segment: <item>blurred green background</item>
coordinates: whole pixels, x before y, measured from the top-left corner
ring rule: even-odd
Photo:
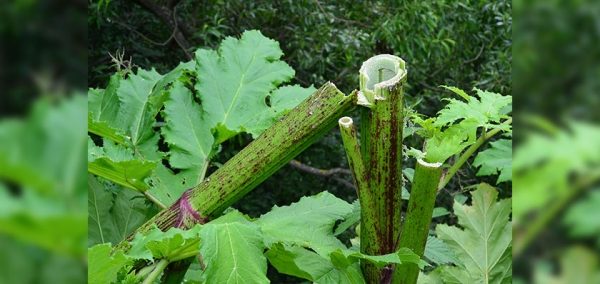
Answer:
[[[514,38],[513,89],[515,104],[515,145],[513,159],[513,258],[515,283],[600,283],[600,198],[600,95],[600,85],[598,80],[600,73],[600,3],[596,1],[514,1]]]
[[[87,206],[85,118],[87,105],[83,91],[87,88],[86,68],[87,54],[85,42],[87,34],[85,23],[87,5],[86,1],[52,1],[19,0],[0,2],[0,283],[86,283]]]

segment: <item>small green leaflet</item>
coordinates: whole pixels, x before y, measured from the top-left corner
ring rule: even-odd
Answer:
[[[339,248],[345,248],[342,242],[333,235],[333,227],[336,221],[342,219],[352,212],[352,205],[342,200],[327,192],[323,192],[314,196],[308,197],[302,197],[299,201],[288,206],[279,207],[275,206],[271,211],[261,216],[256,222],[260,227],[265,237],[265,242],[269,245],[273,243],[280,242],[287,244],[294,244],[311,248],[319,254],[323,256],[327,256],[333,251]]]
[[[88,283],[93,284],[102,284],[113,283],[117,281],[119,271],[127,265],[132,263],[133,260],[124,255],[122,251],[118,251],[113,255],[111,255],[112,248],[110,244],[98,244],[88,249]]]
[[[489,128],[495,128],[494,123],[499,123],[512,109],[512,96],[504,96],[496,93],[485,91],[475,88],[476,94],[480,99],[473,97],[467,97],[466,93],[457,88],[453,88],[442,86],[467,100],[467,103],[454,99],[448,99],[449,103],[439,113],[434,125],[441,127],[452,124],[463,119],[471,119],[475,121],[477,125]]]
[[[259,31],[251,30],[243,33],[240,39],[229,37],[223,40],[218,51],[208,50],[200,50],[196,51],[197,72],[200,76],[196,88],[204,109],[207,120],[210,124],[211,128],[216,127],[216,140],[218,144],[241,132],[248,132],[255,137],[266,128],[262,121],[268,116],[274,117],[276,113],[266,102],[266,98],[278,85],[291,79],[294,75],[294,70],[284,62],[279,60],[283,54],[277,42],[263,36]],[[281,104],[275,95],[275,103]],[[270,112],[271,116],[264,114]]]
[[[439,112],[437,117],[423,118],[415,113],[411,115],[413,122],[421,127],[416,132],[426,139],[423,152],[413,149],[408,149],[408,154],[420,158],[424,155],[427,162],[444,162],[450,157],[461,152],[467,147],[475,143],[478,130],[498,129],[505,132],[511,132],[510,124],[503,124],[501,120],[509,118],[512,107],[512,97],[475,89],[476,93],[479,98],[470,96],[465,92],[455,87],[441,86],[456,94],[467,102],[452,98],[446,99],[449,103]]]
[[[88,113],[88,132],[95,134],[101,137],[104,137],[113,141],[120,144],[124,145],[129,142],[128,136],[127,138],[118,130],[112,127],[107,123],[103,121],[97,121],[93,120],[90,113]]]
[[[199,177],[200,174],[197,168],[186,169],[176,174],[162,164],[158,164],[151,177],[147,180],[151,187],[150,191],[154,196],[164,204],[173,204],[186,190],[196,186],[200,182]]]
[[[486,184],[480,184],[472,194],[472,206],[462,205],[458,203],[454,203],[454,213],[458,218],[458,222],[464,229],[448,226],[443,224],[437,225],[436,230],[439,239],[443,240],[455,253],[458,260],[457,266],[441,266],[441,278],[447,283],[508,283],[512,277],[512,232],[509,218],[511,207],[511,199],[506,199],[496,202],[498,193],[496,189]]]
[[[153,171],[157,166],[156,162],[135,159],[132,150],[121,145],[119,145],[105,138],[103,142],[103,147],[97,147],[90,137],[88,137],[88,172],[104,178],[125,187],[142,192],[150,188],[145,182],[146,178],[150,177]]]
[[[452,125],[443,130],[436,130],[432,137],[428,138],[425,143],[425,160],[431,162],[443,162],[453,155],[460,153],[463,149],[476,142],[476,133],[478,126],[472,119],[466,119],[456,124]]]
[[[423,268],[426,263],[421,260],[413,251],[407,248],[400,248],[396,252],[383,255],[375,255],[377,256],[366,255],[356,251],[345,249],[339,249],[329,254],[333,262],[334,258],[341,259],[345,259],[351,263],[357,262],[360,260],[366,260],[374,264],[379,268],[382,268],[389,264],[397,264],[410,263],[417,264]]]
[[[172,261],[194,256],[199,254],[200,245],[199,234],[201,229],[201,225],[197,225],[188,230],[182,230],[178,228],[170,228],[166,233],[155,227],[147,233],[143,235],[137,234],[131,242],[131,247],[127,254],[129,256],[136,259],[143,259],[147,260],[160,259],[166,259]]]
[[[474,160],[473,165],[480,168],[477,174],[478,176],[487,175],[492,175],[500,173],[496,184],[506,181],[512,180],[512,140],[506,139],[499,139],[501,140],[494,141],[490,143],[490,148],[480,152]]]
[[[201,228],[200,235],[202,242],[200,250],[206,265],[206,269],[204,273],[207,283],[270,283],[266,276],[267,266],[266,258],[263,254],[264,247],[262,234],[260,228],[255,224],[241,217],[239,213],[235,211],[227,215],[208,223]]]

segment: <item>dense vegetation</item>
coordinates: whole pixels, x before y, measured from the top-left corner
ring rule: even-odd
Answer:
[[[504,94],[511,94],[511,1],[500,1],[488,3],[481,1],[403,1],[399,4],[383,1],[372,4],[348,1],[199,1],[171,1],[178,4],[174,10],[185,27],[181,28],[189,44],[188,54],[200,47],[215,48],[225,36],[236,36],[249,29],[259,29],[266,36],[278,41],[284,54],[283,59],[297,72],[292,83],[319,86],[329,80],[346,93],[358,87],[357,71],[363,61],[375,54],[390,53],[398,55],[408,62],[410,76],[406,92],[407,106],[420,101],[415,110],[432,116],[441,107],[439,98],[444,96],[438,85],[448,85],[468,89],[475,87]],[[89,83],[91,87],[104,87],[115,68],[110,56],[124,52],[123,58],[135,66],[154,68],[162,74],[188,59],[179,45],[173,39],[164,45],[156,45],[143,37],[162,43],[172,35],[173,28],[142,5],[150,1],[113,1],[93,2],[89,8]],[[342,174],[316,175],[299,172],[298,167],[284,168],[241,203],[245,211],[255,215],[266,212],[272,204],[289,204],[302,196],[317,193],[324,187],[351,202],[353,190],[340,180],[348,177]],[[346,167],[338,135],[333,133],[302,154],[298,159],[303,164],[323,169]],[[223,145],[223,151],[215,160],[224,162],[249,141],[242,136]],[[466,168],[462,180],[474,182],[475,172]],[[294,188],[293,192],[282,192],[279,188]],[[446,205],[451,206],[451,199],[446,199]],[[455,184],[448,187],[454,192]]]
[[[433,215],[436,195],[486,141],[498,134],[505,136],[477,155],[474,164],[481,176],[498,175],[497,184],[511,180],[510,166],[512,97],[475,89],[475,97],[456,87],[444,87],[460,98],[449,98],[445,107],[432,118],[409,109],[389,110],[386,105],[402,104],[402,85],[406,76],[405,63],[399,58],[389,55],[372,58],[361,66],[361,92],[344,95],[328,82],[318,90],[296,86],[279,86],[295,73],[283,60],[278,43],[253,30],[244,32],[239,39],[231,37],[224,39],[217,50],[198,49],[193,59],[162,75],[153,70],[120,71],[113,75],[108,87],[89,90],[88,95],[88,189],[90,264],[89,279],[91,283],[177,281],[233,283],[243,279],[265,284],[267,261],[281,273],[321,283],[375,283],[382,277],[392,278],[386,265],[414,264],[414,272],[394,273],[394,280],[413,274],[409,283],[416,283],[424,252],[434,270],[421,278],[428,283],[465,279],[502,282],[511,280],[511,249],[510,198],[496,203],[497,190],[486,184],[463,185],[474,189],[471,206],[465,205],[468,196],[455,197],[454,211],[464,229],[436,225],[438,238],[429,235],[429,225]],[[360,197],[360,210],[328,193],[321,193],[285,207],[277,207],[255,219],[229,207],[331,128],[337,119],[351,110],[355,103],[362,111],[374,113],[362,118],[374,123],[367,132],[361,131],[361,141],[365,157],[351,160],[353,174]],[[399,244],[392,238],[386,243],[380,243],[388,221],[366,222],[392,210],[400,216],[401,206],[384,208],[392,198],[409,199],[405,227]],[[210,160],[220,152],[220,144],[243,132],[251,135],[256,139],[211,175],[206,175]],[[361,218],[361,229],[349,230],[350,235],[363,233],[348,247],[335,236],[355,226],[358,214]],[[382,169],[381,174],[369,173],[362,182],[356,166],[363,163]],[[386,137],[411,137],[423,139],[422,147],[397,140],[393,145]],[[405,153],[420,160],[415,168],[402,168]],[[395,90],[382,91],[375,82],[396,82]],[[438,206],[435,217],[448,215],[448,210]],[[370,272],[360,265],[370,262],[377,268]],[[404,178],[413,182],[409,190],[402,188]],[[382,65],[396,75],[382,75]],[[375,208],[383,208],[379,214],[369,215]],[[380,249],[366,250],[371,242]],[[453,155],[460,155],[455,161],[446,163]],[[375,191],[380,181],[384,182],[380,192]],[[437,174],[423,174],[431,167]],[[441,179],[442,166],[449,168]],[[313,267],[315,261],[322,263],[323,267]],[[157,208],[163,210],[150,219]],[[346,145],[349,158],[353,150]],[[344,225],[334,226],[339,219]]]

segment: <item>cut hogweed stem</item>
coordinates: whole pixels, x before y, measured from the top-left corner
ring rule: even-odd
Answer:
[[[367,172],[364,165],[359,142],[354,124],[352,118],[348,117],[344,117],[339,120],[339,124],[341,136],[348,161],[349,166],[351,170],[357,190],[357,195],[358,195],[361,208],[361,218],[366,220],[369,218],[362,218],[362,216],[372,216],[374,213],[375,206],[372,199],[373,195],[370,191],[367,176]],[[371,227],[365,229],[366,226],[373,226],[373,222],[370,223],[362,224],[360,237],[362,243],[368,242],[370,240],[377,240],[376,229]]]
[[[401,213],[402,163],[403,98],[403,85],[406,80],[407,70],[404,62],[401,58],[391,55],[377,55],[364,62],[360,70],[360,92],[358,98],[358,104],[371,109],[363,109],[360,133],[361,137],[361,147],[369,185],[369,193],[374,205],[370,210],[371,214],[361,216],[361,235],[377,235],[374,239],[361,238],[361,252],[370,255],[381,255],[394,252],[398,249],[401,226]],[[391,269],[380,270],[375,265],[364,262],[361,266],[367,283],[380,283],[381,279],[390,279]],[[367,209],[361,206],[361,210]]]
[[[149,230],[155,225],[162,230],[177,226],[184,228],[195,222],[203,222],[218,215],[224,210],[242,197],[334,127],[340,117],[353,108],[356,102],[356,93],[347,96],[338,90],[334,84],[326,83],[312,95],[277,122],[205,180],[182,197],[185,201],[180,200],[167,209],[160,212],[145,224],[140,227],[135,233],[143,233]],[[123,248],[128,245],[122,243],[119,247]],[[185,208],[180,204],[190,204]]]
[[[416,163],[414,176],[411,188],[409,203],[407,209],[406,218],[403,224],[400,242],[400,247],[405,247],[409,248],[416,254],[422,257],[425,249],[437,193],[437,189],[442,171],[442,163],[428,163],[420,159]],[[398,266],[394,272],[393,283],[412,284],[416,283],[419,273],[419,267],[415,264],[407,264]]]

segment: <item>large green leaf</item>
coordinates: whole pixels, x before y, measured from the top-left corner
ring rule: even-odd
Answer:
[[[285,245],[281,243],[276,243],[267,251],[266,255],[273,266],[281,273],[291,275],[309,280],[318,283],[365,283],[359,266],[360,260],[365,260],[370,262],[381,268],[389,264],[396,264],[409,263],[422,264],[419,257],[410,250],[406,248],[402,248],[397,252],[384,255],[372,256],[366,255],[359,252],[346,249],[338,249],[330,253],[330,255],[325,257],[307,249],[296,245]]]
[[[472,194],[472,206],[462,205],[458,203],[454,203],[454,212],[458,219],[458,223],[464,228],[453,227],[441,224],[436,227],[436,232],[439,238],[445,242],[456,254],[458,261],[456,267],[443,266],[442,278],[449,283],[510,283],[512,276],[512,265],[511,252],[512,232],[509,217],[511,209],[511,199],[506,199],[496,202],[498,193],[495,188],[485,184],[480,184]]]
[[[428,236],[426,246],[424,252],[424,256],[430,261],[436,264],[445,264],[456,263],[457,261],[455,254],[444,242],[439,239],[432,236]]]
[[[92,245],[102,243],[108,243],[117,244],[123,240],[139,226],[149,219],[150,215],[153,211],[150,206],[146,204],[144,197],[138,193],[112,184],[100,182],[96,177],[88,176],[88,245]]]
[[[148,182],[151,187],[149,192],[163,204],[173,204],[186,190],[198,185],[200,181],[199,179],[202,174],[199,169],[195,168],[184,170],[176,174],[168,168],[162,164],[158,164],[151,177],[148,178]]]
[[[247,132],[255,136],[261,132],[264,126],[256,127],[261,124],[266,112],[273,112],[266,101],[267,96],[280,84],[287,81],[293,77],[294,70],[284,62],[279,60],[283,54],[276,41],[266,38],[258,30],[245,31],[239,40],[231,37],[226,38],[221,44],[218,52],[211,50],[200,50],[196,51],[197,71],[199,76],[196,88],[203,105],[207,120],[217,131],[217,143],[224,141],[235,134],[241,132]]]
[[[140,160],[118,161],[114,161],[106,157],[96,158],[94,161],[88,163],[88,172],[107,179],[123,186],[143,192],[150,187],[143,181],[148,177],[149,177],[156,166],[155,162],[144,161]]]
[[[88,92],[88,113],[91,120],[98,122],[104,122],[113,127],[117,126],[115,119],[119,111],[119,98],[117,95],[117,91],[120,85],[122,78],[118,73],[111,76],[108,84],[105,90],[95,89],[90,89]]]
[[[152,127],[155,122],[155,117],[162,106],[161,102],[161,98],[151,96],[155,85],[163,77],[154,70],[147,71],[139,68],[137,74],[129,74],[129,77],[121,82],[117,90],[117,94],[119,98],[120,104],[118,115],[115,122],[131,140],[132,145],[136,153],[149,160],[153,160],[161,157],[158,150],[158,134],[154,132]]]
[[[296,246],[287,246],[279,243],[272,246],[266,254],[271,264],[281,273],[303,278],[318,284],[328,284],[365,283],[358,262],[349,263],[345,261],[347,259],[342,255],[335,255],[335,264],[329,259],[302,247]]]
[[[89,269],[88,274],[88,283],[93,284],[108,284],[116,282],[119,271],[124,267],[132,262],[132,260],[125,256],[122,251],[117,251],[115,254],[111,255],[112,248],[110,244],[99,244],[88,249],[88,265]]]
[[[499,173],[497,183],[510,180],[512,179],[512,140],[506,139],[502,139],[490,143],[490,148],[483,151],[478,154],[473,163],[473,165],[480,168],[477,174],[478,176],[485,175],[493,175]]]
[[[270,283],[266,276],[267,266],[266,259],[263,253],[264,248],[263,239],[260,229],[257,225],[245,220],[241,220],[235,216],[229,220],[216,220],[205,225],[200,232],[201,240],[201,251],[206,267],[204,274],[208,283]]]
[[[317,195],[309,197],[303,197],[299,201],[288,206],[279,207],[275,206],[271,211],[261,216],[257,221],[265,237],[267,244],[282,242],[286,244],[292,244],[309,247],[318,253],[323,256],[327,256],[333,251],[339,248],[345,249],[346,248],[333,234],[333,227],[336,221],[343,218],[352,212],[352,205],[342,200],[327,192],[322,192]]]
[[[201,108],[193,99],[192,92],[188,89],[180,82],[176,82],[169,93],[169,98],[165,103],[164,115],[165,113],[166,127],[162,127],[162,132],[170,148],[169,161],[171,166],[175,168],[182,169],[194,168],[200,170],[205,167],[212,150],[214,139],[212,135],[210,125],[202,118]]]

